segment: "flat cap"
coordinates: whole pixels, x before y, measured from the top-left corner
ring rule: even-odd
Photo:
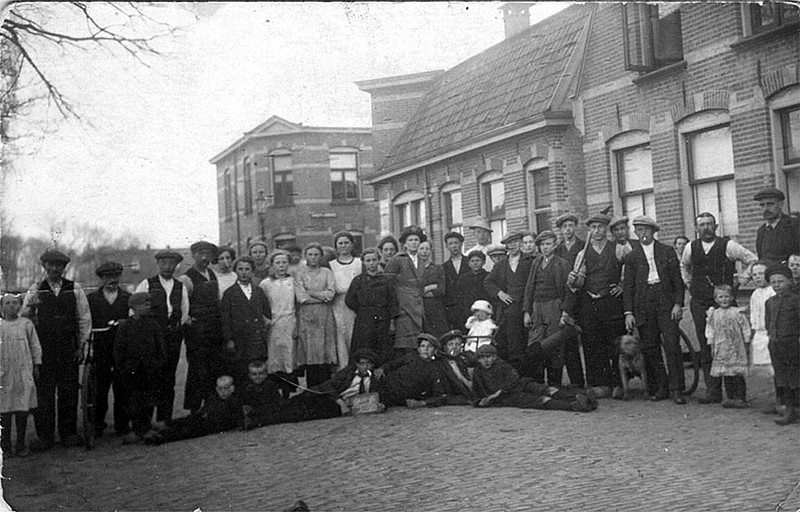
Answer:
[[[635,226],[647,226],[652,228],[654,232],[660,230],[660,226],[655,222],[655,220],[648,216],[642,215],[643,216],[638,216],[633,219],[632,224]]]
[[[779,200],[784,200],[785,196],[783,192],[777,188],[772,186],[764,188],[757,192],[752,200],[759,201],[763,199],[771,198]]]
[[[484,218],[478,216],[474,221],[470,223],[467,227],[472,229],[479,228],[487,230],[491,232],[493,231],[490,226],[488,221]]]
[[[506,244],[515,239],[520,239],[520,241],[523,237],[523,233],[519,231],[512,231],[507,234],[501,241],[502,244]]]
[[[199,241],[194,243],[190,247],[190,251],[193,253],[205,250],[211,251],[215,256],[218,252],[218,248],[215,244],[205,241]]]
[[[178,253],[174,251],[168,250],[160,250],[155,255],[155,260],[164,259],[175,259],[178,264],[183,260],[183,256]]]
[[[491,255],[501,254],[504,255],[507,253],[506,249],[501,245],[495,244],[491,244],[486,247],[486,254]]]
[[[609,228],[611,229],[620,224],[626,224],[629,222],[629,218],[627,216],[623,215],[623,216],[614,217],[609,224]]]
[[[249,243],[248,250],[249,253],[249,250],[256,246],[260,246],[264,247],[265,251],[268,252],[268,246],[266,242],[262,240],[254,240]]]
[[[485,356],[497,355],[497,350],[495,346],[487,343],[478,347],[476,351],[476,356],[480,357]]]
[[[108,274],[121,274],[124,269],[123,265],[117,262],[113,261],[109,261],[103,263],[96,268],[95,273],[98,277],[101,277]]]
[[[484,262],[486,259],[486,253],[478,249],[472,249],[467,255],[467,260],[468,260],[474,257],[478,257],[482,259]]]
[[[357,362],[360,359],[367,359],[374,363],[378,363],[378,357],[376,353],[370,349],[366,348],[357,349],[353,355],[353,361]]]
[[[550,239],[557,240],[557,235],[551,230],[545,230],[538,234],[538,235],[535,240],[535,243],[538,244],[547,239]]]
[[[437,337],[431,334],[427,333],[419,333],[417,336],[417,344],[419,345],[424,340],[428,340],[435,349],[440,349],[440,346]]]
[[[790,280],[794,279],[793,278],[791,271],[787,265],[781,264],[772,264],[765,272],[765,277],[768,281],[773,275],[782,275],[786,276]]]
[[[446,344],[446,343],[453,339],[458,339],[463,341],[464,335],[460,330],[451,330],[442,335],[438,340],[438,342],[443,348]]]
[[[62,252],[53,249],[45,251],[40,257],[40,260],[42,263],[47,262],[62,263],[66,264],[70,262],[70,258]]]
[[[578,219],[577,216],[571,213],[565,213],[558,217],[555,222],[556,227],[561,227],[563,223],[569,220],[573,221],[576,225],[578,223]]]
[[[601,213],[596,213],[598,214],[593,215],[586,220],[585,224],[588,226],[593,223],[598,222],[603,223],[607,225],[612,221],[611,217],[605,214]]]
[[[131,295],[128,300],[128,308],[132,308],[135,306],[143,304],[150,299],[148,292],[138,292]]]

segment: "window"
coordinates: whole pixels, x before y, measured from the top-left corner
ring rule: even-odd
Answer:
[[[252,168],[250,159],[246,156],[243,161],[244,183],[244,202],[245,200],[244,213],[247,214],[252,213],[253,209],[253,198],[252,175]]]
[[[787,89],[771,100],[773,111],[773,123],[775,134],[775,158],[778,171],[777,180],[777,186],[786,192],[787,199],[786,206],[790,212],[798,211],[800,207],[800,105],[791,103],[796,100],[799,87],[795,86]]]
[[[694,216],[706,211],[716,215],[720,228],[719,235],[733,236],[738,234],[738,216],[737,201],[734,178],[733,154],[730,127],[726,125],[685,134],[686,151],[690,181],[694,203]]]
[[[783,155],[783,164],[788,165],[800,163],[800,104],[795,106],[778,111],[780,121]]]
[[[455,184],[446,185],[442,188],[443,206],[445,225],[446,231],[454,231],[459,233],[463,233],[462,195],[459,186]]]
[[[797,6],[786,3],[779,3],[766,1],[761,4],[753,3],[742,4],[743,14],[743,25],[745,37],[765,32],[783,26],[798,22],[798,10]]]
[[[402,194],[395,199],[394,204],[396,231],[399,232],[405,227],[413,225],[418,226],[424,230],[426,229],[427,216],[426,215],[426,207],[424,197],[421,193],[409,191]]]
[[[533,230],[537,233],[550,229],[551,206],[550,189],[549,168],[545,159],[539,159],[539,164],[534,163],[527,166],[528,174],[528,182],[530,187],[529,196],[532,200],[531,218],[530,222]]]
[[[274,205],[277,207],[292,206],[294,194],[293,189],[292,160],[291,154],[276,154],[271,156],[273,173],[273,183]]]
[[[357,162],[357,154],[353,152],[346,153],[330,153],[330,167],[332,199],[335,202],[348,201],[358,201]]]
[[[622,205],[623,214],[631,218],[642,215],[647,215],[655,219],[655,202],[653,188],[653,177],[650,144],[622,149],[614,152],[616,160],[619,182],[619,188]]]
[[[481,197],[482,213],[489,221],[492,232],[492,243],[499,244],[506,233],[505,206],[505,202],[504,183],[500,172],[491,172],[484,175],[480,180],[480,191]]]
[[[658,6],[643,3],[627,3],[622,5],[623,47],[626,70],[648,72],[675,62],[683,61],[683,49],[680,11],[673,9],[668,13],[659,18],[659,10]]]
[[[226,218],[230,218],[232,215],[232,191],[230,169],[225,169],[223,176],[223,184],[224,206],[224,213]]]

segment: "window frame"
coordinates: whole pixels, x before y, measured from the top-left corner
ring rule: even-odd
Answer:
[[[742,32],[745,37],[760,35],[780,28],[798,23],[798,19],[785,19],[784,11],[792,7],[791,5],[775,2],[771,2],[767,0],[761,5],[757,3],[744,3],[741,5],[742,23]],[[756,21],[762,19],[761,12],[763,5],[771,5],[775,7],[775,21],[765,25],[760,23],[756,26]]]
[[[531,230],[537,233],[547,229],[551,229],[552,205],[552,195],[550,189],[550,171],[549,162],[543,158],[535,158],[530,161],[523,167],[528,184],[529,210],[529,217],[528,222]],[[547,190],[546,195],[548,203],[546,205],[538,203],[537,196],[536,175],[545,174],[547,183]]]
[[[499,244],[504,237],[507,231],[506,203],[505,192],[505,184],[502,172],[498,171],[490,171],[483,174],[478,180],[480,209],[482,216],[488,220],[492,230],[492,243]],[[503,200],[502,209],[494,210],[491,195],[491,186],[498,183],[502,186]]]
[[[251,159],[246,155],[243,160],[244,196],[244,215],[251,214],[253,211],[253,181]]]
[[[226,168],[223,172],[223,191],[224,213],[224,219],[231,219],[233,215],[232,187],[231,178],[231,173],[230,168]]]
[[[396,197],[392,202],[393,225],[395,226],[396,232],[400,232],[406,227],[410,225],[415,225],[425,230],[427,226],[427,206],[424,194],[411,190],[402,193]],[[405,223],[405,218],[409,218],[409,223]]]
[[[643,143],[627,146],[612,150],[613,157],[615,160],[617,175],[617,181],[621,206],[621,211],[623,215],[631,216],[630,210],[626,207],[626,203],[634,198],[640,198],[641,211],[656,220],[655,204],[654,183],[652,159],[652,149],[649,141]],[[625,178],[625,172],[624,159],[626,151],[635,150],[641,148],[647,148],[650,152],[650,180],[653,184],[648,188],[643,188],[628,190]],[[653,211],[648,211],[648,195],[652,200]]]
[[[269,155],[272,173],[273,201],[273,206],[277,208],[288,207],[294,206],[293,172],[292,163],[292,152],[275,152]],[[282,169],[278,170],[278,166],[276,164],[276,160],[282,158],[289,158],[289,169]],[[288,193],[284,191],[288,182]],[[276,179],[279,177],[283,178],[280,182]]]
[[[360,202],[361,194],[359,183],[359,164],[360,160],[358,150],[353,148],[340,148],[329,150],[329,174],[331,185],[331,195],[332,203],[339,204],[345,203],[346,204]],[[355,167],[337,168],[332,167],[331,157],[334,155],[353,155]],[[355,197],[348,197],[348,181],[346,177],[346,172],[355,172],[355,178],[354,185]],[[345,197],[341,198],[335,197],[334,186],[337,183],[342,184],[342,188]],[[334,177],[335,173],[340,174],[335,181]]]
[[[776,186],[786,194],[786,206],[788,211],[793,212],[800,211],[800,161],[791,160],[787,162],[786,155],[786,147],[787,135],[785,131],[786,126],[782,119],[782,114],[800,109],[800,102],[796,99],[800,93],[800,84],[792,84],[778,91],[769,98],[767,105],[770,111],[773,146],[773,157],[775,173]]]
[[[441,190],[442,204],[442,208],[444,220],[444,227],[446,232],[454,231],[463,234],[463,193],[459,184],[454,183],[450,183],[443,186]],[[460,214],[461,218],[461,222],[455,222],[454,217],[453,199],[453,194],[458,194],[460,198],[459,203],[461,206]]]

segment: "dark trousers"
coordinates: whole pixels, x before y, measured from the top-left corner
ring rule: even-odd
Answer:
[[[644,318],[636,320],[640,322],[639,331],[642,338],[642,347],[648,379],[648,392],[652,395],[665,388],[668,381],[669,390],[675,392],[683,392],[685,388],[685,380],[683,366],[683,358],[679,343],[678,323],[671,319],[671,312],[673,305],[672,299],[667,293],[662,284],[647,285],[644,300]],[[667,360],[668,376],[665,372],[662,354],[662,344]]]
[[[709,307],[715,306],[715,302],[699,301],[692,299],[690,302],[690,311],[692,315],[697,338],[700,348],[700,353],[701,367],[703,371],[708,397],[717,400],[721,400],[722,396],[722,377],[711,377],[710,372],[713,358],[711,348],[708,344],[705,334],[706,324],[706,312]]]
[[[331,372],[330,365],[324,364],[320,364],[316,365],[305,365],[306,384],[308,388],[319,385],[327,381],[331,376]]]
[[[612,387],[621,386],[614,340],[626,332],[621,297],[615,297],[607,295],[594,299],[586,294],[582,294],[581,315],[582,338],[586,367],[586,376],[587,386],[608,386]]]
[[[222,358],[221,339],[218,320],[208,321],[196,320],[185,329],[186,354],[188,366],[184,397],[184,409],[195,411],[199,410],[203,401],[215,392],[216,380],[221,374],[221,362]]]
[[[25,446],[25,438],[29,411],[16,411],[0,414],[0,447],[4,453],[10,454],[12,445],[11,436],[12,416],[15,417],[17,440],[16,445],[19,447]]]
[[[516,301],[511,304],[502,306],[500,316],[499,327],[496,339],[498,350],[498,355],[512,364],[516,366],[524,357],[528,344],[528,339],[527,332],[524,325],[524,314],[522,306],[522,301]]]
[[[573,387],[581,388],[585,388],[585,380],[583,364],[580,353],[580,339],[577,333],[574,333],[567,341],[564,346],[563,352],[564,364],[566,368],[570,383]]]
[[[34,423],[37,435],[42,441],[50,442],[54,440],[56,425],[56,406],[59,437],[62,441],[77,432],[78,380],[78,364],[73,361],[74,353],[70,351],[63,351],[59,357],[41,365],[37,390],[38,406],[34,411]]]
[[[167,329],[163,333],[166,346],[167,357],[161,368],[156,404],[156,413],[158,421],[166,421],[171,419],[174,405],[176,372],[180,356],[181,345],[184,334],[179,330],[176,331]]]
[[[125,387],[120,381],[113,367],[113,363],[103,353],[102,357],[95,357],[96,367],[97,393],[95,403],[95,414],[94,423],[96,428],[101,430],[105,428],[105,419],[108,409],[108,392],[113,389],[114,401],[113,408],[114,428],[117,433],[126,433],[129,429],[129,420],[127,412],[129,399]]]
[[[552,387],[530,381],[526,381],[522,389],[516,392],[506,394],[504,393],[489,405],[500,407],[510,407],[549,410],[564,410],[573,411],[574,409],[572,405],[580,392],[576,390],[560,389],[556,390]]]
[[[745,376],[724,376],[722,378],[726,394],[729,399],[746,401],[747,391]]]
[[[337,402],[327,394],[321,394],[307,391],[278,404],[253,409],[249,414],[257,426],[262,426],[285,423],[293,423],[297,422],[332,418],[341,416],[341,410]]]

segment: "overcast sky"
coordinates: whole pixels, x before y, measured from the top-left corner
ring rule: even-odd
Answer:
[[[4,205],[9,210],[15,230],[25,235],[46,235],[54,222],[95,223],[121,235],[127,229],[146,244],[185,246],[198,239],[218,240],[215,169],[207,160],[273,114],[291,121],[320,126],[371,126],[369,95],[358,90],[354,81],[451,67],[503,39],[503,24],[498,2],[442,3],[237,3],[168,5],[159,11],[159,18],[183,27],[176,39],[161,44],[167,55],[147,68],[98,50],[84,54],[49,52],[46,66],[89,123],[63,122],[48,125],[48,136],[27,142],[6,189]],[[561,9],[565,5],[546,2],[531,8],[533,23]]]

